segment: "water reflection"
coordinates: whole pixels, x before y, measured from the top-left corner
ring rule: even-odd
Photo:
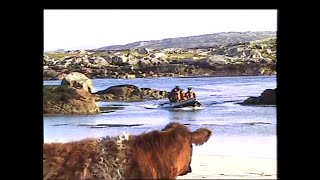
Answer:
[[[171,122],[174,121],[194,121],[199,120],[200,116],[201,116],[200,111],[169,111],[168,114],[168,118]]]

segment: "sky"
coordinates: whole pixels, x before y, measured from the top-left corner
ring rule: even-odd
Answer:
[[[50,51],[60,49],[70,50],[81,49],[89,49],[98,48],[111,45],[122,45],[138,41],[159,40],[169,38],[192,36],[221,32],[270,31],[277,31],[277,10],[44,10],[44,51]]]

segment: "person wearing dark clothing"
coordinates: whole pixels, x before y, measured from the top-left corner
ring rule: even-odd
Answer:
[[[180,91],[180,87],[178,86],[174,86],[176,87],[172,89],[168,96],[169,100],[171,103],[174,102],[179,101],[177,100],[181,99],[179,93],[178,92]]]
[[[169,93],[168,97],[170,102],[176,102],[178,98],[176,94],[176,90],[174,89]]]

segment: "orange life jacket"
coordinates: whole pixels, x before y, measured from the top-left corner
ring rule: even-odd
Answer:
[[[180,91],[180,95],[181,99],[179,100],[185,100],[186,98],[185,97],[185,93],[182,91]]]
[[[192,98],[196,98],[195,94],[192,90],[191,92],[189,91],[185,93],[185,97],[188,99]]]
[[[180,89],[179,91],[176,91],[177,100],[180,101],[182,98]]]

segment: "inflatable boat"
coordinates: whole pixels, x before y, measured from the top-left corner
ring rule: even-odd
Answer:
[[[196,109],[202,109],[203,107],[201,103],[195,98],[190,98],[192,99],[178,101],[176,102],[170,103],[172,102],[167,102],[159,105],[158,108],[184,108],[188,107]]]

